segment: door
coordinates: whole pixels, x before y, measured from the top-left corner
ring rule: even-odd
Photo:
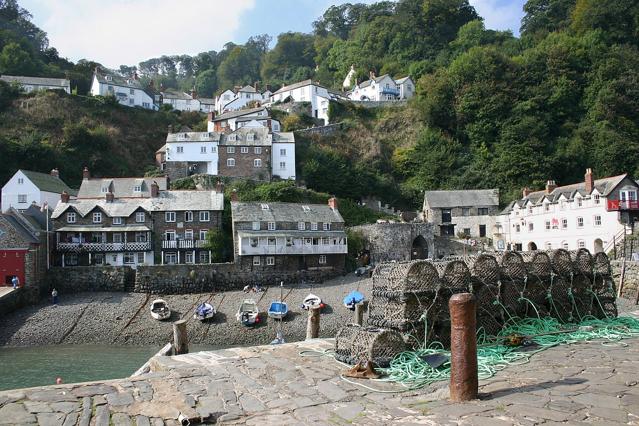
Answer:
[[[479,237],[486,237],[486,225],[479,225]]]
[[[0,285],[12,285],[11,281],[14,276],[18,277],[21,286],[25,285],[25,260],[26,250],[0,250]]]

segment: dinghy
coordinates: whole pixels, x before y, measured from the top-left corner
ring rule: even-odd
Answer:
[[[204,321],[210,318],[213,318],[216,313],[215,307],[211,304],[207,302],[203,302],[197,306],[196,310],[192,318],[202,321]]]
[[[349,309],[354,310],[356,304],[364,300],[365,299],[363,294],[356,290],[352,290],[343,300],[344,306]]]
[[[171,316],[171,312],[169,308],[167,302],[162,299],[157,299],[152,302],[150,312],[151,310],[151,315],[154,319],[159,320],[163,320],[167,319]]]
[[[283,300],[283,282],[281,282],[280,287],[280,297],[279,301],[272,301],[269,307],[268,312],[268,316],[275,319],[283,319],[288,313],[288,308],[287,304]]]
[[[305,310],[309,310],[311,308],[319,307],[320,309],[324,307],[324,305],[320,297],[310,293],[310,294],[306,296],[302,303],[301,308]]]
[[[252,299],[245,299],[242,303],[236,314],[236,319],[244,325],[247,326],[253,325],[260,322],[259,311],[256,302]]]

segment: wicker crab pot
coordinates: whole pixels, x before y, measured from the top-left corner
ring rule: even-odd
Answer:
[[[570,253],[566,250],[562,249],[558,249],[550,252],[550,257],[552,266],[555,273],[563,277],[567,278],[571,276],[574,272],[573,266],[573,262]]]
[[[470,272],[472,278],[474,282],[478,282],[484,284],[495,284],[501,279],[500,270],[501,269],[497,260],[494,256],[483,254],[478,256],[467,256],[462,259],[466,264]]]
[[[512,251],[507,251],[500,253],[495,256],[501,268],[502,280],[519,281],[524,281],[527,275],[527,273],[523,259],[520,253]]]
[[[368,324],[379,327],[392,328],[404,332],[414,327],[416,323],[420,322],[423,314],[428,313],[429,317],[436,315],[433,309],[435,298],[431,297],[420,296],[416,294],[407,293],[400,298],[388,298],[374,295],[369,304]]]
[[[528,278],[534,277],[540,280],[549,277],[552,272],[551,260],[547,253],[542,251],[531,251],[527,252],[522,252],[521,255],[525,265]]]
[[[593,258],[588,250],[584,248],[575,251],[571,251],[570,255],[573,262],[573,266],[576,272],[576,273],[584,275],[589,277],[593,275],[594,267],[594,262]]]
[[[372,279],[373,283],[372,295],[390,298],[399,297],[407,293],[426,294],[430,293],[434,295],[440,286],[440,280],[438,272],[431,262],[421,260],[417,261],[396,263],[386,263],[378,266],[374,271]]]
[[[552,276],[550,283],[550,297],[547,301],[548,310],[551,316],[564,323],[570,321],[572,318],[572,311],[573,309],[569,294],[571,290],[570,279],[559,276]]]
[[[340,361],[351,365],[355,365],[359,362],[365,362],[370,360],[380,367],[388,367],[390,362],[395,356],[404,351],[407,347],[402,335],[396,331],[372,327],[363,327],[351,324],[340,329],[337,334],[335,340],[335,358]]]
[[[594,275],[605,276],[610,276],[612,275],[610,262],[608,256],[603,252],[598,252],[593,257],[593,269]]]
[[[498,334],[503,327],[503,318],[504,314],[499,301],[499,286],[491,284],[480,284],[474,287],[472,292],[476,298],[477,314],[476,312],[477,322],[477,330],[482,330],[488,336],[494,336]]]

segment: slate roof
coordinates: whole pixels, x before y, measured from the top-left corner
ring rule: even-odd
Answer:
[[[324,87],[319,84],[315,82],[314,82],[310,79],[302,81],[285,86],[284,86],[272,94],[277,94],[288,91],[307,86],[308,85],[312,85],[310,84],[320,87]]]
[[[160,191],[167,190],[167,177],[160,177],[138,178],[132,177],[130,178],[92,178],[83,180],[78,194],[78,198],[96,198],[105,199],[105,192],[101,192],[103,187],[107,187],[113,193],[116,198],[128,197],[135,198],[139,198],[150,197],[151,184],[155,181],[158,184]],[[140,185],[142,190],[141,192],[135,192],[133,187]]]
[[[215,99],[211,98],[207,98],[199,97],[197,99],[199,100],[201,104],[212,105],[216,104],[215,103]]]
[[[247,222],[260,221],[283,222],[302,222],[343,223],[344,221],[338,210],[331,209],[328,205],[320,204],[286,203],[276,202],[231,202],[232,218],[233,222]],[[262,209],[263,204],[268,205],[268,209]],[[309,210],[305,211],[303,206],[307,206]]]
[[[1,75],[0,79],[8,83],[15,83],[24,84],[38,86],[36,85],[45,86],[58,86],[61,88],[69,88],[70,82],[68,79],[58,78],[28,77],[30,76],[21,76]]]
[[[186,93],[179,91],[171,89],[166,89],[165,91],[161,92],[164,98],[166,99],[187,100],[192,100],[193,98],[192,96]]]
[[[35,244],[40,243],[37,237],[15,217],[11,214],[2,214],[2,216],[17,233],[19,234],[23,241]]]
[[[258,107],[256,108],[252,108],[234,111],[230,111],[220,115],[212,120],[214,122],[231,119],[232,118],[248,115],[253,115],[254,113],[267,109],[264,107]]]
[[[395,81],[397,85],[398,84],[402,84],[408,80],[410,79],[412,81],[411,77],[410,76],[406,76],[406,77],[401,78]]]
[[[359,88],[363,88],[367,87],[372,84],[373,79],[376,83],[387,77],[391,78],[390,77],[388,74],[384,74],[384,75],[367,80],[359,84]]]
[[[142,86],[139,79],[135,79],[131,77],[124,77],[111,72],[106,71],[100,68],[96,68],[94,75],[100,83],[104,84],[117,86],[136,89],[144,91],[154,102],[155,99],[156,92],[150,88],[146,88]],[[110,76],[111,80],[106,80],[106,75]]]
[[[166,141],[167,143],[174,142],[182,142],[186,143],[193,142],[216,142],[220,141],[221,134],[217,132],[180,132],[176,133],[168,133]]]
[[[19,170],[37,187],[42,191],[62,194],[61,193],[65,191],[71,195],[76,195],[77,191],[72,189],[63,181],[58,177],[53,176],[50,174],[26,170]]]
[[[485,189],[483,190],[452,190],[430,191],[425,191],[424,199],[430,208],[444,208],[480,206],[497,206],[499,203],[499,189]]]
[[[540,202],[545,197],[549,198],[551,202],[557,201],[562,194],[568,199],[572,199],[578,193],[583,196],[591,195],[586,190],[584,182],[574,184],[556,187],[550,194],[547,194],[545,190],[536,191],[529,194],[528,197],[519,200],[521,206],[523,205],[529,200],[535,204]],[[606,196],[629,175],[625,174],[614,176],[594,180],[594,187],[602,196]]]
[[[257,91],[253,86],[247,85],[243,87],[237,92],[252,93],[257,93]]]

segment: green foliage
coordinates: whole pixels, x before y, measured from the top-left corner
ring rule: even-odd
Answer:
[[[314,38],[311,34],[296,33],[290,32],[279,34],[277,43],[274,48],[265,55],[262,64],[261,72],[262,76],[265,81],[277,81],[286,83],[303,80],[310,77],[315,64],[314,59],[316,53],[314,45]]]
[[[217,88],[217,76],[215,70],[209,69],[204,71],[198,75],[195,81],[195,88],[200,97],[212,97],[215,92]]]
[[[224,262],[229,260],[229,249],[232,251],[233,244],[231,235],[230,238],[228,233],[216,229],[208,230],[205,248],[211,251],[211,261],[214,263]]]

